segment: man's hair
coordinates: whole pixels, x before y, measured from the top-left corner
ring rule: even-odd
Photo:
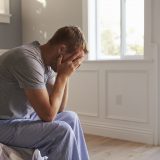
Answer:
[[[77,50],[78,49],[82,48],[85,54],[89,53],[88,52],[87,45],[83,34],[80,28],[75,26],[67,26],[63,27],[57,30],[51,39],[48,41],[50,45],[65,44],[67,47],[67,52],[71,53]]]

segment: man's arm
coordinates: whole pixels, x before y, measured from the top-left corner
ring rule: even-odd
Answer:
[[[61,105],[58,112],[63,112],[66,106],[67,106],[68,98],[68,93],[69,83],[69,79],[68,79],[66,84],[63,96],[62,100]]]
[[[66,84],[65,87],[65,88],[62,100],[60,107],[58,112],[63,112],[66,106],[67,106],[68,98],[68,93],[69,83],[69,79],[68,79]],[[47,90],[48,90],[50,94],[53,89],[54,83],[49,83],[47,86]]]
[[[47,121],[52,121],[55,117],[57,113],[59,110],[62,100],[65,88],[65,86],[67,82],[67,77],[65,77],[57,75],[55,83],[53,87],[52,94],[51,92],[50,97],[47,91],[47,89],[25,89],[25,92],[28,99],[35,111],[42,120]]]
[[[79,65],[80,61],[78,58],[76,61],[72,62],[72,60],[66,62],[62,64],[61,62],[62,58],[61,58],[58,63],[57,68],[57,76],[52,90],[50,95],[48,94],[47,89],[25,89],[25,92],[28,99],[30,103],[33,107],[36,112],[41,119],[45,121],[52,121],[56,116],[58,111],[59,111],[62,101],[65,89],[68,79],[70,76],[76,69]]]

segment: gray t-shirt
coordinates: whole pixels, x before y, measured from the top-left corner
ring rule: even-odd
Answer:
[[[30,118],[30,116],[34,111],[30,104],[29,103],[26,96],[25,97],[24,89],[27,88],[36,88],[34,89],[46,88],[46,84],[54,81],[55,74],[51,68],[44,65],[41,55],[40,48],[39,49],[40,44],[36,41],[33,42],[16,48],[12,49],[0,56],[0,119],[5,119],[26,118]]]

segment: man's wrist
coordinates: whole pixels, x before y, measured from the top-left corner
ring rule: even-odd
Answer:
[[[60,79],[67,82],[68,81],[68,77],[66,75],[62,74],[57,74],[57,77],[55,78]]]

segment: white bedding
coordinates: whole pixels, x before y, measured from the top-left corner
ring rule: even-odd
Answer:
[[[37,149],[34,151],[30,149],[20,148],[14,147],[12,148],[5,145],[1,143],[0,144],[0,160],[45,160],[49,159],[46,157],[42,157],[39,150]]]

